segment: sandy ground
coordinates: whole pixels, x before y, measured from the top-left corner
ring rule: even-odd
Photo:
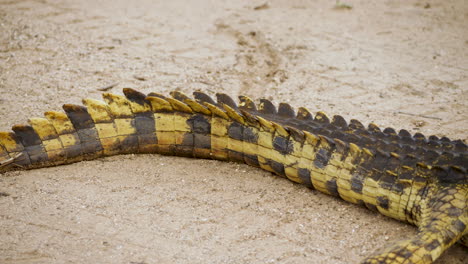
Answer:
[[[123,87],[166,93],[174,89],[189,93],[198,89],[210,93],[225,92],[233,96],[245,94],[254,98],[264,97],[326,112],[377,124],[466,140],[468,124],[468,4],[465,0],[451,1],[344,1],[353,8],[337,8],[334,1],[179,1],[97,1],[66,1],[62,0],[0,1],[0,130],[5,130],[47,110],[58,110],[63,103],[79,103],[83,97],[100,98],[100,89],[114,85],[109,91],[120,93]],[[0,263],[341,263],[354,263],[392,241],[415,235],[415,228],[278,178],[267,172],[240,164],[153,155],[127,155],[45,169],[0,174],[0,257]],[[468,263],[467,249],[456,244],[437,263]]]

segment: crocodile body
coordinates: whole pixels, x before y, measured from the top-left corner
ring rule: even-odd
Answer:
[[[257,107],[249,97],[241,96],[239,106],[227,95],[218,93],[216,102],[204,93],[195,92],[193,99],[179,92],[173,92],[171,98],[155,93],[146,95],[131,89],[124,89],[124,96],[105,93],[103,97],[105,102],[89,99],[82,100],[85,106],[63,105],[65,112],[46,112],[44,118],[29,118],[29,125],[15,125],[12,132],[0,132],[0,172],[21,168],[28,169],[51,166],[112,155],[131,153],[153,153],[241,162],[264,169],[327,194],[336,196],[353,203],[361,205],[390,217],[418,226],[418,232],[415,237],[394,244],[366,259],[361,263],[432,263],[448,248],[458,241],[468,247],[468,148],[462,141],[432,136],[426,139],[422,134],[412,135],[405,130],[396,131],[390,127],[381,131],[374,123],[365,128],[359,121],[351,120],[349,124],[340,116],[334,116],[331,121],[324,113],[318,112],[314,118],[306,108],[299,108],[297,113],[287,104],[281,103],[277,109],[269,100],[261,100]]]

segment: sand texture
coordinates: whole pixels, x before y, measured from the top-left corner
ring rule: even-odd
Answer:
[[[265,97],[277,103],[286,102],[296,107],[305,106],[314,112],[321,110],[331,115],[336,114],[370,123],[434,135],[466,140],[468,124],[468,5],[467,0],[435,1],[342,1],[337,5],[335,1],[283,0],[256,1],[149,1],[0,0],[0,131],[8,131],[13,124],[20,124],[49,110],[59,110],[64,103],[80,104],[82,98],[100,98],[102,88],[121,95],[122,88],[130,87],[146,93],[179,90],[188,94],[197,89],[209,93],[224,92],[232,96],[243,94],[256,99]],[[407,238],[415,234],[416,228],[277,177],[268,172],[241,164],[154,155],[116,156],[58,167],[5,173],[0,178],[0,263],[333,263],[338,264],[355,263],[392,241]],[[456,244],[436,263],[441,264],[467,264],[468,255],[466,248]]]

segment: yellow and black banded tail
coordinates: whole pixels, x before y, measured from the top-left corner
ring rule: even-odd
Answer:
[[[271,172],[320,191],[366,207],[391,217],[419,226],[419,234],[412,239],[398,243],[368,259],[363,263],[431,263],[446,249],[458,240],[467,245],[468,205],[467,146],[462,142],[431,136],[428,140],[421,134],[411,135],[403,129],[398,134],[391,127],[382,130],[372,123],[367,130],[359,121],[351,120],[349,126],[341,116],[336,116],[331,120],[322,112],[318,112],[314,118],[306,108],[299,108],[297,113],[287,104],[281,103],[277,109],[270,101],[263,99],[257,107],[250,98],[241,95],[239,106],[226,94],[217,94],[217,102],[202,92],[194,92],[194,100],[179,92],[172,92],[170,98],[154,92],[146,95],[131,89],[124,89],[124,96],[105,93],[102,100],[83,99],[84,106],[64,104],[64,112],[46,112],[44,118],[31,118],[28,125],[15,125],[12,132],[0,132],[0,173],[19,168],[28,169],[59,165],[111,155],[135,153],[151,153],[242,162]]]
[[[63,108],[65,113],[59,112],[46,112],[44,118],[32,118],[28,120],[29,125],[16,125],[12,127],[13,132],[0,132],[0,165],[0,171],[19,167],[27,169],[41,167],[51,166],[117,154],[155,152],[153,146],[157,143],[155,133],[155,124],[151,108],[144,99],[146,96],[130,89],[125,89],[128,98],[111,94],[103,94],[105,102],[89,99],[83,99],[84,106],[65,104]]]

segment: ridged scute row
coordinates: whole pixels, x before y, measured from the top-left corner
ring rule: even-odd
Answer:
[[[261,99],[258,107],[249,97],[239,95],[239,107],[232,98],[225,94],[216,94],[216,101],[202,92],[194,92],[194,100],[182,93],[175,91],[168,97],[155,93],[146,95],[131,89],[124,89],[125,97],[106,93],[102,95],[105,102],[88,99],[82,100],[85,106],[63,105],[65,113],[55,112],[47,112],[44,118],[31,118],[28,125],[17,125],[13,127],[14,133],[4,131],[0,135],[0,146],[2,150],[0,158],[4,164],[9,163],[14,159],[17,166],[33,167],[45,160],[53,165],[111,154],[156,151],[155,143],[151,146],[145,146],[145,142],[151,145],[151,140],[155,141],[150,114],[154,112],[164,112],[197,113],[208,116],[213,115],[242,124],[260,126],[267,130],[277,130],[286,137],[291,135],[300,141],[305,139],[304,132],[324,138],[334,145],[335,141],[361,148],[374,155],[379,151],[398,157],[404,164],[406,160],[435,169],[443,181],[450,181],[445,175],[457,175],[456,171],[466,175],[468,155],[468,148],[461,140],[452,141],[444,137],[440,139],[434,136],[427,139],[419,132],[413,136],[403,129],[397,134],[393,128],[387,128],[382,131],[378,126],[372,123],[366,128],[359,121],[352,119],[349,124],[340,116],[334,116],[331,120],[324,112],[319,112],[314,116],[304,106],[298,109],[297,114],[289,104],[280,103],[278,108],[269,100]],[[102,149],[97,131],[95,124],[105,130],[107,141],[113,141],[114,149]],[[142,130],[145,134],[135,135],[135,129]],[[139,125],[136,129],[129,123],[135,122]],[[113,129],[113,122],[119,123]],[[457,181],[461,177],[456,177],[452,181]]]
[[[201,102],[216,105],[222,112],[224,104],[230,107],[233,111],[256,120],[260,119],[275,123],[289,131],[306,131],[316,135],[321,135],[332,140],[338,140],[348,143],[352,143],[373,153],[379,151],[397,155],[401,159],[416,159],[419,164],[429,167],[433,167],[443,171],[453,170],[465,173],[468,165],[468,147],[460,140],[452,141],[445,137],[439,139],[435,136],[430,136],[427,140],[422,134],[417,133],[413,136],[404,129],[397,134],[394,128],[387,128],[382,131],[376,124],[371,123],[366,130],[364,125],[355,119],[351,120],[349,126],[343,117],[336,115],[331,119],[323,112],[319,112],[314,116],[305,107],[300,107],[296,113],[290,105],[285,103],[280,103],[278,108],[269,100],[261,99],[258,106],[249,98],[245,96],[239,96],[239,107],[227,94],[217,94],[217,103],[207,95],[196,91],[195,98]],[[231,114],[230,118],[239,119],[236,115]],[[268,126],[268,122],[261,122],[261,124]]]
[[[378,150],[397,153],[400,155],[413,154],[419,157],[422,162],[428,165],[451,165],[461,167],[466,167],[468,148],[461,140],[456,140],[452,141],[445,137],[440,139],[435,136],[431,136],[426,139],[421,133],[416,133],[413,137],[407,130],[402,130],[397,134],[394,128],[386,128],[382,131],[376,124],[372,123],[366,129],[364,125],[353,118],[348,125],[343,117],[336,115],[331,119],[324,112],[318,112],[314,117],[306,108],[300,107],[296,115],[290,105],[281,102],[277,110],[274,104],[270,100],[262,99],[258,108],[251,102],[250,107],[245,109],[250,113],[278,123],[284,126],[289,126],[300,130],[304,130],[312,133],[326,136],[330,138],[336,138],[346,142],[353,143],[372,150]]]

